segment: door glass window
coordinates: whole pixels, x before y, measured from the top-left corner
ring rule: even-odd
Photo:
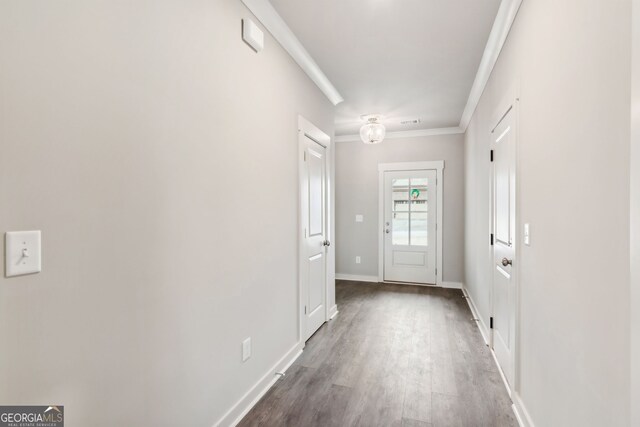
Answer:
[[[428,246],[427,234],[428,216],[428,212],[411,212],[410,231],[410,244],[413,246]]]
[[[394,179],[392,183],[392,200],[393,206],[392,208],[393,212],[409,212],[409,179]]]
[[[394,212],[393,215],[392,231],[393,229],[392,238],[392,245],[409,245],[409,212]]]
[[[413,178],[411,179],[392,179],[392,245],[428,246],[428,178]]]

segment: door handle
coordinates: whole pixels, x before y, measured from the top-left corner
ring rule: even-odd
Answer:
[[[501,262],[504,267],[508,266],[513,264],[513,261],[504,257]]]
[[[390,230],[389,229],[385,229],[385,233],[389,234],[390,232]]]
[[[323,246],[328,247],[331,245],[330,241],[326,240],[323,242]]]

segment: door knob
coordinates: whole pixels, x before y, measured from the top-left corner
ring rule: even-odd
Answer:
[[[323,242],[323,246],[328,247],[331,245],[330,241],[326,240]]]
[[[384,231],[388,234],[391,232],[389,231],[391,230],[387,229]]]
[[[504,257],[501,262],[503,266],[513,265],[513,261]]]

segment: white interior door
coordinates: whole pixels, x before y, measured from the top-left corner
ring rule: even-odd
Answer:
[[[302,269],[303,333],[303,338],[305,342],[326,320],[326,282],[327,250],[329,243],[327,239],[327,229],[326,148],[311,138],[302,131],[300,136],[304,149],[303,154],[302,191],[303,245],[302,252],[303,256]]]
[[[437,189],[437,170],[415,170],[413,171],[386,171],[384,175],[384,280],[425,284],[436,284],[436,255]]]
[[[516,228],[516,159],[514,110],[511,108],[492,132],[493,160],[494,205],[493,209],[494,231],[493,262],[493,335],[492,343],[494,351],[508,383],[513,386],[514,375],[513,356],[515,341],[515,332],[516,286],[514,271]]]

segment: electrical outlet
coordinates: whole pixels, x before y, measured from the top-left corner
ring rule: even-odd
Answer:
[[[249,337],[242,342],[242,361],[244,362],[250,358],[251,356],[251,338]]]
[[[356,256],[355,260],[356,264],[360,264],[361,262],[361,258],[360,256]]]

